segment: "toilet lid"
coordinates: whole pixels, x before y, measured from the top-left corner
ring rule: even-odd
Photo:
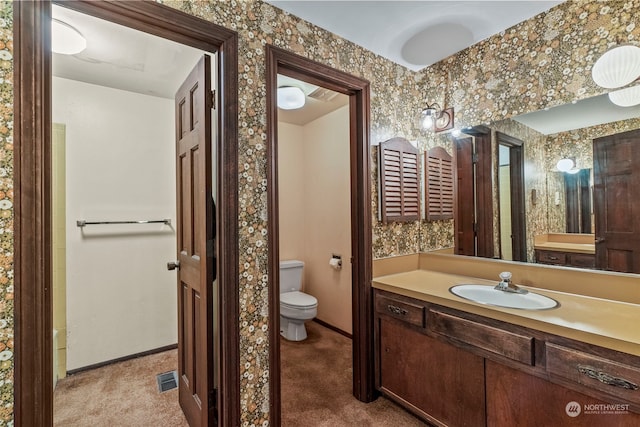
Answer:
[[[312,307],[317,305],[317,299],[310,295],[297,291],[287,292],[280,294],[280,303],[295,308],[307,308]]]

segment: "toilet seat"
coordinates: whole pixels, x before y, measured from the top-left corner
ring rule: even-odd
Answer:
[[[305,309],[317,307],[318,303],[317,299],[310,295],[297,291],[290,292],[280,293],[280,301],[281,305],[290,308],[297,309]]]

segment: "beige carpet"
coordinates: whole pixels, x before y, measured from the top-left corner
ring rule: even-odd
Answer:
[[[351,340],[314,322],[307,322],[308,339],[302,342],[281,341],[282,391],[282,425],[286,427],[359,426],[373,426],[406,427],[426,425],[385,398],[380,397],[374,402],[367,404],[358,401],[352,394],[352,367]],[[159,394],[155,375],[177,369],[177,350],[166,352],[118,363],[71,376],[59,381],[54,394],[54,427],[187,427],[186,421],[179,407],[177,388]]]
[[[177,388],[163,393],[158,392],[155,375],[177,369],[177,350],[172,350],[95,369],[70,376],[59,381],[54,393],[54,426],[67,427],[125,427],[165,426],[170,427],[188,426],[179,406]]]
[[[308,339],[301,342],[292,342],[281,338],[282,421],[282,425],[287,427],[328,426],[374,426],[405,427],[427,425],[387,399],[380,397],[374,402],[366,404],[359,401],[352,396],[352,359],[351,340],[314,322],[306,322]]]

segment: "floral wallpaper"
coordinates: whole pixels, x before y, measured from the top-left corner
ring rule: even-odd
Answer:
[[[413,128],[413,117],[424,97],[421,81],[425,78],[321,29],[260,1],[230,1],[172,2],[164,3],[236,31],[239,35],[239,164],[241,173],[239,177],[240,321],[241,410],[243,426],[266,426],[269,420],[269,377],[268,306],[267,245],[269,237],[267,233],[266,166],[266,120],[265,45],[271,44],[368,80],[371,84],[371,126],[370,139],[373,145],[398,135],[414,141],[420,139]],[[419,230],[417,224],[379,224],[376,215],[373,220],[373,244],[375,257],[414,253],[419,250]],[[372,150],[372,195],[377,193],[376,146]],[[372,196],[372,211],[377,213],[377,196]]]
[[[426,100],[455,107],[457,127],[489,123],[523,113],[596,95],[603,92],[590,81],[589,70],[596,58],[612,45],[625,42],[639,43],[640,25],[636,23],[640,0],[568,1],[546,13],[513,27],[420,72],[413,72],[259,0],[238,0],[172,1],[162,3],[239,32],[239,40],[239,219],[240,275],[239,279],[240,323],[241,418],[244,426],[269,426],[269,386],[268,297],[267,255],[266,164],[265,45],[271,44],[368,80],[371,84],[371,117],[370,139],[373,144],[397,136],[416,141],[421,149],[442,143],[439,136],[417,133],[413,125],[415,114]],[[0,117],[0,313],[0,425],[12,425],[13,402],[12,209],[12,17],[11,2],[3,0],[0,4],[0,92],[2,99]],[[373,217],[373,253],[376,258],[442,247],[452,240],[451,221],[383,225]],[[372,149],[372,208],[377,213],[376,150]]]

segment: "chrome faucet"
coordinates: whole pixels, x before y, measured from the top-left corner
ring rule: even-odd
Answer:
[[[512,274],[511,272],[500,272],[499,276],[501,281],[493,288],[500,291],[514,293],[525,294],[529,291],[520,288],[511,282]]]

